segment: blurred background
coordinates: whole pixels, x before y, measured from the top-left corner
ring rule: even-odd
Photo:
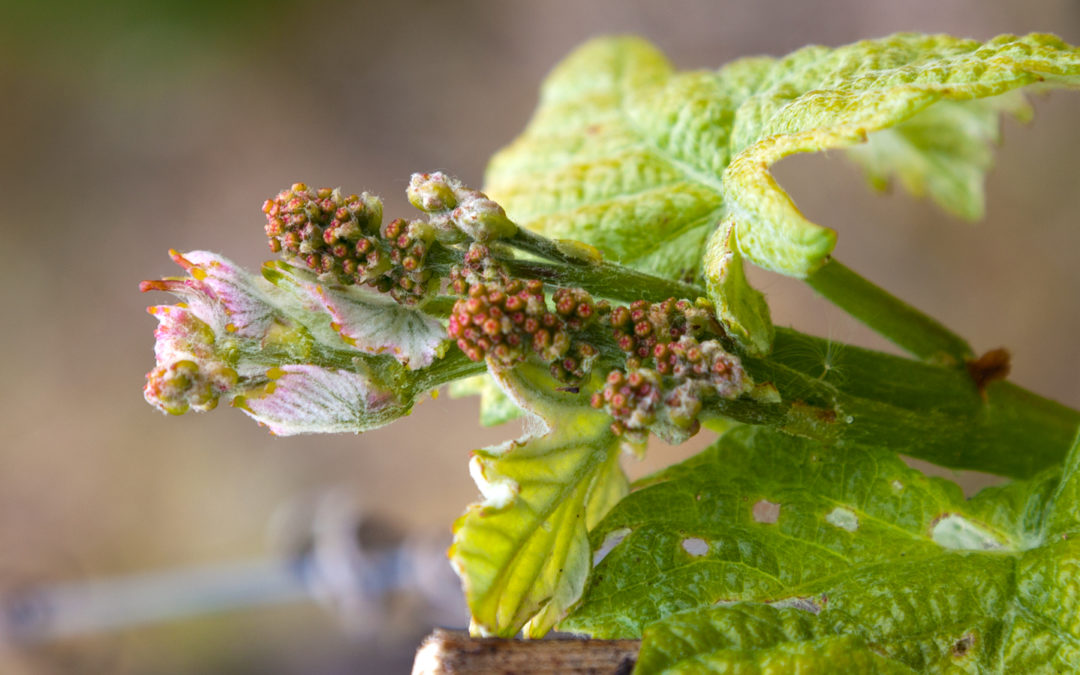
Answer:
[[[177,273],[166,250],[210,249],[254,269],[270,256],[262,232],[261,202],[295,180],[381,194],[388,214],[410,214],[403,192],[411,172],[443,169],[479,186],[487,156],[514,137],[529,118],[543,74],[572,48],[594,34],[632,32],[652,39],[682,68],[714,67],[745,54],[783,54],[807,43],[836,45],[906,29],[985,39],[1004,32],[1049,31],[1080,44],[1080,4],[1072,0],[736,1],[336,2],[185,0],[86,2],[75,0],[0,0],[0,172],[2,251],[0,302],[3,386],[0,390],[0,595],[40,582],[74,581],[250,561],[304,548],[298,534],[281,536],[281,521],[304,519],[328,491],[350,509],[393,523],[407,540],[446,545],[451,521],[477,496],[465,467],[470,449],[513,437],[517,428],[478,429],[474,400],[427,402],[400,424],[359,436],[273,438],[234,409],[167,419],[142,401],[143,374],[153,366],[153,320],[144,308],[167,300],[138,294],[138,281]],[[1014,381],[1072,406],[1080,406],[1080,264],[1080,94],[1063,92],[1036,99],[1033,125],[1004,122],[1004,140],[988,184],[988,220],[977,225],[958,222],[904,193],[876,196],[841,155],[792,158],[778,167],[778,176],[810,218],[840,231],[838,258],[966,335],[978,351],[1005,345],[1012,350]],[[0,646],[0,673],[371,673],[407,671],[416,645],[433,624],[464,621],[451,579],[448,610],[396,592],[379,611],[342,614],[301,601],[74,638],[30,649]],[[886,347],[800,286],[764,273],[752,280],[769,295],[775,320],[842,341]],[[657,447],[646,461],[628,465],[636,477],[689,452]],[[422,572],[432,584],[446,570]]]

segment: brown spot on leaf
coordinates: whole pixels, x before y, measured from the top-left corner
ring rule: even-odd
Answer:
[[[779,503],[774,503],[764,499],[761,499],[752,506],[752,515],[754,520],[759,523],[768,524],[776,523],[779,517],[781,506]]]
[[[950,650],[953,658],[963,658],[973,648],[975,641],[975,636],[971,633],[967,633],[954,643]]]
[[[966,364],[969,374],[980,393],[984,393],[987,386],[992,382],[1005,379],[1009,374],[1011,366],[1011,355],[1005,348],[992,349],[974,360],[969,360]]]

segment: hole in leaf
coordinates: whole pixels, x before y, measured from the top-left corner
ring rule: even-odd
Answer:
[[[752,515],[754,520],[759,523],[770,524],[776,523],[779,517],[781,506],[782,505],[763,499],[755,503],[752,508]]]
[[[593,561],[594,568],[601,561],[620,543],[624,540],[627,535],[631,532],[631,528],[621,528],[608,533],[598,549],[594,552]]]
[[[768,603],[775,608],[792,608],[808,612],[815,615],[819,614],[822,610],[822,606],[809,597],[791,597]]]
[[[857,515],[849,509],[842,507],[836,507],[825,516],[825,520],[834,526],[852,533],[858,529],[859,523]]]
[[[945,548],[960,550],[991,550],[1004,548],[1003,543],[996,538],[992,533],[961,516],[954,514],[944,514],[934,521],[931,532],[932,541]]]
[[[703,556],[707,554],[709,550],[709,544],[704,539],[694,537],[682,540],[681,545],[682,547],[689,555],[697,557]]]

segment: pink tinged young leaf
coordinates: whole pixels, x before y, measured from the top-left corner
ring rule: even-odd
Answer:
[[[179,306],[155,306],[148,309],[160,321],[155,333],[156,341],[155,345],[156,367],[148,375],[143,395],[149,403],[163,412],[178,415],[190,410],[203,411],[214,409],[222,396],[229,396],[237,384],[238,376],[234,369],[216,357],[214,350],[214,336],[209,326],[187,308]]]
[[[296,295],[307,310],[329,314],[330,328],[349,346],[369,354],[389,354],[411,370],[431,365],[434,360],[444,354],[448,344],[445,328],[438,320],[416,309],[401,305],[389,297],[361,286],[330,286],[319,283],[308,272],[280,263],[267,268],[264,272],[277,286]]]
[[[177,305],[160,305],[148,307],[148,312],[158,319],[159,324],[155,332],[155,355],[158,365],[171,362],[182,358],[205,358],[211,355],[213,348],[214,334],[208,325],[196,316],[191,309]]]
[[[238,337],[257,338],[265,335],[277,314],[261,285],[266,283],[260,278],[252,275],[222,256],[204,251],[194,251],[183,254],[170,250],[170,256],[191,275],[182,279],[173,278],[156,281],[144,281],[140,287],[142,291],[161,290],[182,297],[195,315],[209,326],[216,335],[234,334]]]
[[[235,398],[233,403],[277,435],[283,436],[308,433],[362,432],[382,425],[408,411],[408,404],[399,400],[392,390],[380,386],[363,374],[308,365],[288,365],[267,371],[268,382],[263,388]]]
[[[412,369],[427,367],[445,351],[446,339],[445,329],[439,321],[418,311],[407,308],[386,297],[359,287],[329,288],[321,285],[314,288],[314,293],[333,320],[331,325],[348,344],[368,353],[390,353],[401,363]]]

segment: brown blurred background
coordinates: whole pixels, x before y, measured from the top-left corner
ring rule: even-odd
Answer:
[[[477,429],[474,401],[428,401],[403,423],[361,436],[273,438],[235,410],[166,419],[142,400],[143,375],[153,365],[153,320],[144,307],[167,300],[138,294],[138,281],[177,273],[165,252],[206,247],[255,269],[269,254],[261,230],[261,201],[295,180],[381,194],[388,214],[410,213],[403,194],[410,172],[443,169],[478,186],[487,157],[524,127],[542,77],[570,49],[596,33],[634,32],[652,39],[681,67],[714,67],[742,55],[785,53],[810,42],[835,45],[901,30],[944,32],[984,39],[1003,32],[1049,31],[1080,44],[1080,3],[1068,0],[742,1],[337,2],[174,0],[108,2],[0,0],[0,177],[2,181],[0,303],[4,385],[0,392],[0,592],[33,581],[85,579],[267,556],[267,523],[283,503],[331,488],[344,489],[365,511],[386,516],[410,532],[446,538],[452,519],[477,495],[465,469],[469,449],[508,438],[516,429]],[[1004,141],[988,183],[988,220],[973,227],[901,193],[877,197],[841,155],[794,158],[778,168],[780,179],[811,218],[841,231],[838,258],[954,327],[980,350],[1007,345],[1014,353],[1014,381],[1074,406],[1080,406],[1080,264],[1080,94],[1064,92],[1037,99],[1034,125],[1004,124]],[[333,613],[302,603],[132,629],[37,650],[0,650],[0,672],[231,673],[331,673],[402,672],[427,625],[424,612],[368,626],[363,635],[342,631]],[[879,347],[883,344],[796,284],[758,273],[753,280],[769,294],[776,320],[836,339]],[[646,462],[629,467],[636,476],[686,453],[658,448]]]

